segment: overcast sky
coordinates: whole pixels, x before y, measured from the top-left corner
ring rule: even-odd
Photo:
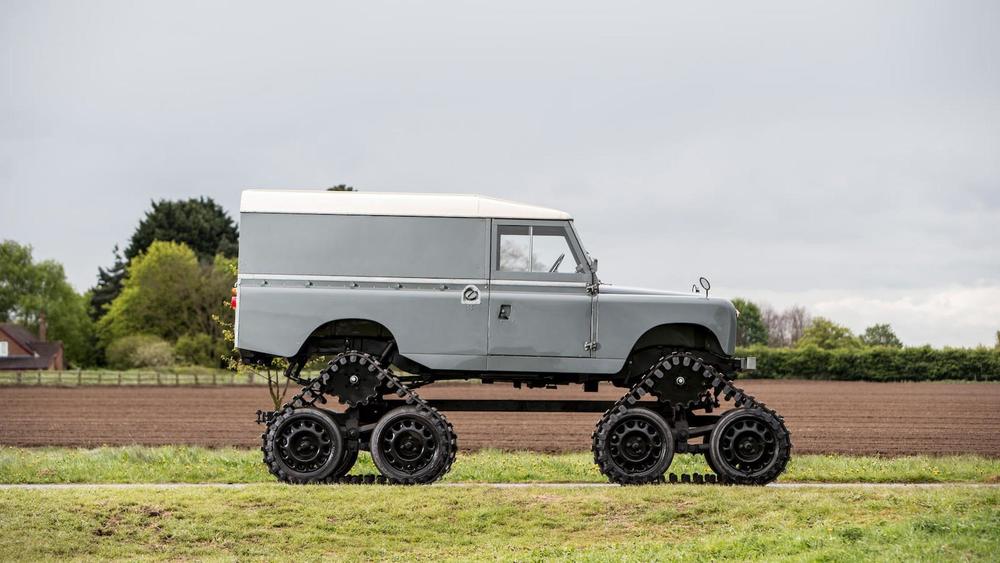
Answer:
[[[238,216],[239,193],[246,187],[323,187],[344,182],[366,191],[475,192],[559,208],[573,214],[584,243],[601,264],[601,278],[613,283],[685,290],[701,275],[711,278],[715,295],[748,297],[781,308],[797,303],[860,331],[874,322],[890,322],[907,345],[992,345],[1000,320],[1000,2],[883,2],[478,2],[49,2],[0,0],[0,236],[33,245],[37,259],[58,259],[80,291],[95,284],[97,266],[110,264],[112,246],[125,243],[151,200],[208,195]]]

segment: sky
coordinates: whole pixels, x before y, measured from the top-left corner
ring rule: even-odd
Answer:
[[[152,200],[211,196],[236,217],[244,188],[320,188],[345,182],[361,190],[478,193],[563,209],[573,215],[585,247],[600,260],[600,276],[605,282],[687,291],[700,275],[710,278],[715,296],[748,298],[780,309],[796,304],[860,331],[873,323],[890,322],[906,345],[965,346],[994,343],[1000,321],[1000,2],[951,0],[936,2],[484,2],[57,2],[0,0],[0,237],[33,245],[36,258],[58,260],[80,292],[95,284],[97,268],[112,263],[112,247],[125,244]]]

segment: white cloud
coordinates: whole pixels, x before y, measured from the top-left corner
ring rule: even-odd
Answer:
[[[867,327],[879,323],[890,323],[905,345],[966,346],[993,345],[1000,326],[1000,285],[956,286],[938,288],[902,289],[825,290],[782,292],[754,291],[738,291],[731,296],[741,295],[760,303],[767,303],[779,309],[797,304],[804,306],[814,315],[827,317],[860,333]]]

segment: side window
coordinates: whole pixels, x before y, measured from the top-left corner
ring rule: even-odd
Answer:
[[[531,255],[530,232],[531,228],[526,226],[499,226],[498,231],[499,241],[497,270],[507,272],[531,272],[530,265]]]
[[[498,229],[498,249],[496,269],[502,272],[561,273],[578,273],[583,271],[581,264],[573,251],[564,228],[556,226],[535,226],[501,225]]]
[[[7,357],[8,355],[8,342],[4,341],[0,341],[0,357]]]

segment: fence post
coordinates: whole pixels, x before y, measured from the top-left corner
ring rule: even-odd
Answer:
[[[196,386],[199,385],[199,380],[198,375],[196,372],[194,375],[194,381]]]
[[[62,371],[59,371],[57,374],[57,382],[60,386],[62,383]]]
[[[37,373],[37,384],[40,385],[41,385],[41,370],[38,370]]]
[[[122,375],[121,371],[118,371],[117,374],[117,385],[120,386],[122,385]]]
[[[97,376],[97,383],[99,386],[102,382],[102,376],[103,372],[102,371],[98,371]]]
[[[216,385],[216,374],[214,371],[212,374],[212,382],[213,386]]]
[[[77,378],[77,385],[80,386],[82,385],[82,369],[78,367]]]
[[[140,385],[141,385],[142,381],[142,373],[143,372],[139,371],[137,373],[137,386]]]
[[[22,372],[20,371],[18,371],[16,375],[16,381],[18,385],[22,384]]]
[[[160,372],[156,372],[156,381],[157,385],[161,385],[162,384],[161,380],[161,376]]]

